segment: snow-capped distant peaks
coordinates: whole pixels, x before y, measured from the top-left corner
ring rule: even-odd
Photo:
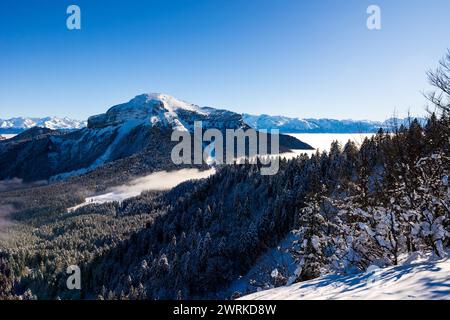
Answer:
[[[307,118],[292,118],[281,116],[239,114],[234,112],[208,107],[202,107],[176,98],[170,95],[162,93],[144,93],[136,96],[127,102],[113,106],[106,113],[92,116],[86,121],[80,121],[67,118],[50,117],[42,118],[13,118],[4,120],[0,119],[0,133],[11,134],[16,134],[36,126],[43,127],[55,130],[60,129],[67,130],[80,129],[84,127],[93,128],[102,128],[121,125],[127,123],[132,127],[143,124],[157,127],[183,131],[192,131],[194,121],[202,121],[204,125],[213,128],[242,128],[251,127],[255,129],[277,129],[282,133],[373,133],[382,128],[389,131],[401,125],[408,126],[411,119],[389,119],[385,121],[317,119]],[[422,118],[418,118],[421,124],[427,122]]]
[[[47,117],[42,119],[38,122],[37,126],[43,127],[55,130],[58,129],[65,129],[69,130],[74,129],[78,129],[82,128],[86,126],[86,121],[84,121],[74,120],[67,117],[62,118],[56,117]]]
[[[7,133],[11,130],[11,133],[17,133],[37,126],[55,130],[59,129],[66,130],[80,129],[86,126],[86,121],[82,121],[71,119],[67,117],[62,118],[56,117],[35,118],[21,117],[15,117],[17,118],[4,119],[0,119],[0,129],[3,133]]]
[[[251,127],[258,129],[277,129],[285,133],[372,133],[377,131],[381,128],[388,131],[392,131],[393,129],[402,125],[408,127],[411,120],[413,119],[408,118],[402,119],[392,118],[385,121],[353,120],[318,119],[309,118],[305,119],[297,118],[291,118],[283,116],[257,115],[243,114],[244,121]],[[426,119],[422,118],[418,118],[419,123],[424,124],[426,123]]]

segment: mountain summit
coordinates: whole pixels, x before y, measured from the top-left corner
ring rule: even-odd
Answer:
[[[133,160],[133,169],[129,161],[118,170],[132,171],[136,174],[157,169],[162,170],[175,169],[170,157],[171,151],[177,142],[170,141],[173,130],[188,131],[193,132],[195,121],[201,121],[204,130],[211,128],[223,131],[227,129],[246,129],[250,127],[244,122],[242,115],[230,111],[198,106],[184,102],[167,94],[140,94],[127,102],[111,107],[106,113],[90,117],[85,128],[68,131],[34,127],[10,139],[0,142],[0,180],[17,177],[29,181],[66,178],[89,172],[107,164],[124,159]],[[290,136],[280,135],[280,151],[287,151],[291,149],[312,149],[312,147]]]
[[[193,128],[194,121],[202,121],[206,127],[212,127],[220,129],[232,128],[234,129],[246,127],[241,115],[226,110],[222,110],[206,107],[200,107],[196,105],[182,101],[166,94],[156,93],[142,94],[137,96],[126,103],[120,104],[112,107],[106,113],[90,117],[87,124],[88,128],[103,128],[109,126],[121,125],[128,122],[138,123],[175,130],[187,131],[191,131]]]

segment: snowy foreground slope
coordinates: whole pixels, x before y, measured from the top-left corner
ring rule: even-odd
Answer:
[[[241,300],[306,300],[329,299],[333,300],[352,299],[390,300],[397,299],[414,299],[427,300],[431,299],[450,300],[450,263],[449,259],[433,262],[422,262],[387,268],[350,276],[328,275],[312,280],[287,286],[259,292],[242,297]]]

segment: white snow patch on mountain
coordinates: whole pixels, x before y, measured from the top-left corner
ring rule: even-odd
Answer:
[[[198,106],[178,99],[166,94],[160,93],[151,93],[145,95],[148,100],[158,100],[163,102],[165,108],[171,113],[176,113],[176,111],[180,109],[198,113],[205,115],[209,114],[205,109]]]
[[[242,297],[241,300],[341,300],[354,299],[359,300],[363,299],[372,300],[416,300],[443,299],[450,300],[450,260],[447,258],[436,261],[420,259],[415,261],[411,259],[407,260],[404,265],[379,269],[375,267],[364,273],[349,276],[335,275],[326,275],[313,280],[259,292]]]
[[[103,164],[109,159],[111,154],[116,146],[117,145],[121,143],[122,143],[122,139],[132,130],[140,123],[133,120],[129,120],[121,126],[119,127],[117,136],[115,137],[114,141],[110,144],[108,148],[103,155],[96,160],[87,170],[88,171],[99,166]],[[105,128],[105,130],[110,130],[110,128]]]

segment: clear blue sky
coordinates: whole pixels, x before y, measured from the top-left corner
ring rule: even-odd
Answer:
[[[401,116],[409,109],[415,114],[423,114],[425,103],[420,91],[428,89],[425,73],[428,68],[434,67],[450,45],[450,0],[310,0],[159,0],[133,1],[35,0],[31,1],[1,0],[0,5],[0,118],[19,116],[68,116],[80,119],[103,112],[112,105],[127,101],[138,94],[146,92],[163,92],[196,104],[230,109],[237,112],[279,114],[291,116],[367,119],[384,119],[392,115],[395,108]],[[372,3],[382,8],[382,31],[369,31],[366,27],[366,9]],[[70,31],[66,29],[66,8],[71,4],[80,5],[82,15],[82,30]]]

